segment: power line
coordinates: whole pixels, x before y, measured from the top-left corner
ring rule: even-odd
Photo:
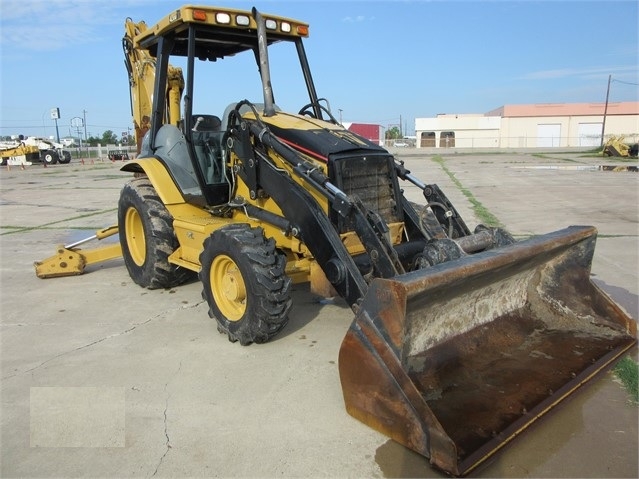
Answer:
[[[44,127],[41,125],[37,126],[0,126],[0,129],[35,129],[39,128],[41,129]]]
[[[628,82],[620,80],[614,79],[611,81],[614,82],[630,85],[635,86],[639,86],[639,84],[637,83]]]
[[[12,129],[33,129],[52,128],[51,125],[42,126],[44,125],[18,125],[4,126],[0,125],[0,129],[5,129],[3,130]],[[88,127],[91,128],[104,128],[114,130],[126,129],[128,127],[119,125],[117,126],[93,125],[89,124]]]

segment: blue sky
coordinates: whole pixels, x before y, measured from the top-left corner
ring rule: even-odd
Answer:
[[[415,117],[430,117],[440,113],[484,113],[505,104],[595,102],[605,102],[608,75],[612,75],[610,102],[639,101],[639,80],[638,1],[471,1],[280,1],[256,0],[252,2],[214,0],[211,4],[259,10],[309,22],[310,35],[305,44],[319,96],[328,98],[336,118],[340,112],[344,122],[377,123],[386,126],[400,123],[412,134]],[[0,52],[1,58],[0,135],[56,135],[50,109],[60,107],[59,136],[69,136],[71,118],[86,116],[87,134],[97,136],[110,129],[118,135],[131,126],[128,84],[121,45],[125,17],[151,24],[181,5],[199,1],[145,0],[0,0]],[[248,98],[255,101],[243,79],[259,80],[252,65],[243,73],[237,72],[224,83],[212,83],[210,99],[202,102],[203,112],[221,115],[226,104]],[[306,101],[291,85],[288,68],[296,59],[276,59],[272,67],[276,100],[288,110],[298,110]]]

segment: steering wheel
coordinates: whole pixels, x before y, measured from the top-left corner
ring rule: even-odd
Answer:
[[[330,111],[326,107],[319,103],[320,100],[326,100],[320,97],[316,102],[312,102],[305,105],[299,110],[298,114],[311,117],[312,118],[316,118],[316,116],[310,107],[316,107],[327,114],[329,118],[331,123],[340,124],[333,116]]]

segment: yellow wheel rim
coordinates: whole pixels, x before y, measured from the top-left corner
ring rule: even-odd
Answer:
[[[246,310],[246,287],[241,272],[233,260],[229,257],[225,255],[219,255],[213,261],[210,271],[210,285],[213,297],[217,306],[224,317],[230,321],[239,321],[243,316]]]
[[[135,208],[131,207],[126,211],[125,220],[125,226],[126,242],[132,259],[136,265],[141,266],[144,264],[146,257],[146,245],[143,224],[142,220],[138,212]]]

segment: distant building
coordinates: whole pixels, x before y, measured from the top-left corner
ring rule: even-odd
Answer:
[[[76,141],[74,138],[70,137],[60,138],[60,143],[65,147],[72,147],[76,146]]]
[[[605,103],[575,103],[563,104],[506,105],[484,114],[440,114],[433,118],[415,118],[416,147],[454,148],[481,148],[485,147],[502,148],[547,147],[598,147],[601,142]],[[629,142],[637,142],[639,138],[639,102],[609,103],[606,113],[604,139],[614,136],[624,135]]]
[[[343,125],[346,129],[361,136],[378,145],[383,146],[384,142],[383,131],[383,126],[375,124],[355,123],[350,123],[344,122]]]

